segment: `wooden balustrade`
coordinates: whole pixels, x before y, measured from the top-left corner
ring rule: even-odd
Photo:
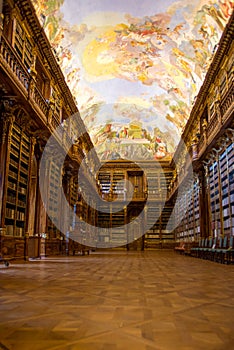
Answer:
[[[101,192],[100,195],[102,198],[103,199],[107,201],[115,201],[119,202],[126,201],[133,201],[137,199],[138,201],[141,200],[146,200],[147,198],[147,194],[144,192],[133,193],[132,196],[127,195],[126,192],[122,191],[117,193],[116,192],[110,193],[112,192],[107,193]],[[157,199],[160,199],[160,197],[157,197]]]
[[[233,103],[234,101],[234,85],[232,82],[232,84],[226,93],[222,98],[221,103],[220,101],[220,106],[222,117],[222,122],[224,123],[229,116],[229,114],[227,112]]]
[[[211,140],[213,140],[214,137],[217,132],[220,128],[220,125],[218,115],[219,114],[215,113],[212,118],[208,124],[207,129],[207,139],[209,144]]]
[[[28,91],[29,85],[30,76],[26,68],[21,64],[21,60],[13,50],[11,46],[7,42],[4,38],[5,37],[1,36],[0,47],[0,53],[3,61],[14,75],[17,81],[21,83],[26,91]]]
[[[41,93],[36,86],[34,89],[33,96],[32,96],[34,101],[43,113],[46,116],[48,113],[49,105],[48,103]]]
[[[3,67],[4,65],[10,74],[13,74],[15,80],[21,84],[20,90],[28,97],[34,102],[39,109],[44,115],[46,120],[48,114],[49,108],[49,104],[35,84],[31,85],[32,79],[30,73],[24,65],[12,46],[7,41],[3,36],[1,36],[0,47],[0,55]],[[51,120],[51,125],[53,129],[57,128],[60,124],[60,117],[54,111]]]

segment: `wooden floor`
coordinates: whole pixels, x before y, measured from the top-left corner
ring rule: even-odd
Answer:
[[[88,256],[48,258],[38,261],[12,263],[8,268],[0,264],[0,350],[112,350],[229,350],[234,349],[234,266],[221,264],[180,255],[170,251],[120,252],[112,252],[92,253]]]

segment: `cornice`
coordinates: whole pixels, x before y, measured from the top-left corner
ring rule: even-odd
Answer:
[[[194,105],[191,111],[189,119],[187,123],[184,131],[182,135],[182,140],[186,140],[191,127],[193,124],[199,112],[201,106],[207,96],[209,90],[219,70],[223,59],[228,52],[231,46],[230,43],[234,36],[234,10],[227,24],[221,37],[212,61],[208,70],[206,74],[205,79],[200,89],[198,94]]]
[[[25,19],[32,33],[32,37],[34,41],[42,56],[45,57],[51,70],[51,72],[55,81],[60,87],[63,92],[63,97],[65,101],[69,106],[72,114],[79,113],[78,109],[75,103],[74,99],[68,86],[65,80],[64,76],[58,63],[52,51],[50,43],[47,37],[43,28],[40,23],[35,11],[35,9],[30,0],[15,0],[14,3],[18,8],[23,19]]]
[[[231,47],[230,43],[232,42],[234,35],[234,10],[225,28],[221,37],[215,53],[209,68],[206,74],[205,79],[201,87],[197,96],[193,107],[190,113],[190,116],[185,127],[184,131],[181,136],[182,141],[180,142],[175,153],[174,158],[179,158],[178,154],[180,153],[181,143],[186,142],[189,137],[189,134],[191,134],[191,129],[194,129],[194,124],[198,116],[203,105],[204,101],[207,97],[209,90],[210,90],[215,78],[219,72],[222,62],[224,58],[228,53]]]

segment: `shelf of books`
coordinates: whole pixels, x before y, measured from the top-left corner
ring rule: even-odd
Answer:
[[[160,173],[160,191],[162,198],[166,198],[167,193],[169,185],[171,181],[172,177],[172,170],[168,171],[165,169],[164,171]]]
[[[160,169],[160,170],[151,171],[147,172],[147,185],[148,195],[149,199],[156,200],[163,200],[167,197],[167,193],[169,185],[171,181],[172,177],[173,174],[171,170],[164,169],[164,170]]]
[[[175,238],[177,241],[183,239],[184,233],[183,221],[184,209],[184,200],[185,194],[184,194],[179,197],[176,198],[176,200],[174,208],[174,220],[176,229],[175,230]]]
[[[175,227],[175,237],[176,241],[197,241],[200,236],[200,217],[199,212],[200,214],[199,203],[199,184],[197,179],[189,186],[185,187],[184,191],[177,197],[174,209],[174,222],[173,226]]]
[[[105,244],[109,244],[110,239],[111,225],[111,220],[110,205],[106,204],[107,205],[103,205],[98,208],[97,221],[98,230],[99,234],[97,238],[97,246],[105,246]]]
[[[172,225],[171,218],[173,206],[168,204],[158,203],[154,203],[154,205],[151,204],[147,209],[147,213],[146,217],[148,226],[152,226],[147,231],[144,238],[145,248],[150,249],[158,248],[162,243],[163,246],[170,245],[174,240],[173,226]]]
[[[159,172],[154,172],[150,171],[152,172],[147,173],[147,181],[148,197],[154,199],[158,197],[159,196],[160,180],[159,176]]]
[[[215,161],[209,168],[209,175],[210,193],[210,197],[211,217],[211,234],[212,236],[216,236],[221,234],[221,220],[220,205],[220,201],[219,180],[219,165],[217,161]]]
[[[194,222],[193,226],[194,232],[194,240],[197,241],[199,240],[201,236],[200,229],[200,214],[199,195],[199,184],[198,180],[195,180],[193,184],[193,208]]]
[[[173,227],[171,220],[171,217],[173,208],[174,207],[169,204],[166,204],[163,208],[160,218],[160,226],[161,236],[161,240],[165,248],[165,244],[168,244],[169,247],[170,243],[174,242],[174,238]]]
[[[108,199],[109,193],[110,195],[111,183],[111,173],[109,172],[99,172],[98,176],[98,180],[100,184],[101,192],[103,199]]]
[[[116,203],[111,205],[111,223],[112,221],[111,228],[111,235],[110,239],[112,244],[118,246],[125,245],[127,241],[127,228],[125,225],[125,212],[123,208]]]
[[[145,248],[148,249],[152,249],[157,248],[159,244],[161,239],[160,224],[160,219],[159,221],[161,209],[161,205],[162,204],[154,202],[156,203],[151,203],[147,208],[146,213],[147,227],[150,227],[147,231],[144,238],[145,242]]]
[[[69,182],[69,202],[71,210],[70,213],[70,221],[69,219],[70,230],[75,228],[76,221],[77,207],[81,204],[79,203],[78,202],[78,183],[76,178],[72,177]]]
[[[59,210],[60,211],[61,209],[59,205],[60,201],[60,188],[59,184],[60,172],[59,166],[52,161],[50,163],[49,178],[48,199],[48,206],[47,211],[48,217],[47,228],[48,230],[49,238],[56,238],[57,236],[58,231],[57,226],[59,222],[60,214]]]
[[[5,217],[6,234],[20,237],[24,235],[25,231],[26,209],[27,204],[27,200],[28,184],[29,180],[30,148],[30,138],[22,131],[20,127],[15,124],[13,124],[11,136],[10,148],[9,153],[9,162],[7,184],[7,189]]]
[[[211,228],[213,236],[224,235],[234,235],[234,214],[233,216],[234,208],[234,145],[232,142],[226,149],[219,157],[218,161],[215,161],[209,168],[210,195],[211,215]]]
[[[73,179],[75,178],[72,178],[72,182],[70,184],[70,205],[73,206],[75,205],[78,199],[78,182]]]
[[[117,171],[113,173],[112,178],[112,188],[114,199],[121,200],[126,200],[126,191],[127,189],[125,187],[125,176],[124,172]]]
[[[230,222],[230,231],[231,235],[234,235],[234,144],[232,144],[227,150],[227,154],[229,161],[229,166],[228,164],[229,169],[228,173],[229,183],[229,198]]]
[[[103,246],[110,244],[113,246],[115,245],[118,246],[126,244],[127,232],[125,226],[125,211],[122,206],[117,203],[110,204],[101,206],[98,211],[98,221],[99,235],[98,239],[99,243]]]

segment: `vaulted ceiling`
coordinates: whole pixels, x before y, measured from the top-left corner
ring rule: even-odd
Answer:
[[[104,0],[33,0],[36,11],[50,41],[72,93],[76,99],[79,110],[100,158],[105,159],[125,158],[133,160],[143,159],[148,160],[169,158],[173,155],[189,115],[195,98],[201,86],[224,28],[233,10],[233,0],[177,0],[118,0],[114,1]]]

